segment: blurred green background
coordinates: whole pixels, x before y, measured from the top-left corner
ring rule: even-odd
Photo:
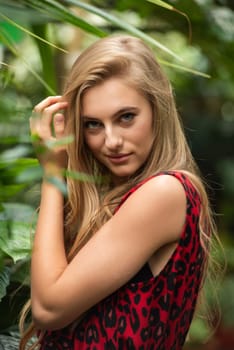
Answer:
[[[17,325],[20,309],[29,295],[29,265],[31,242],[39,199],[39,187],[41,176],[41,170],[35,157],[29,138],[28,120],[33,106],[47,95],[61,93],[66,74],[77,55],[86,47],[98,38],[113,33],[129,33],[142,37],[154,50],[157,57],[170,79],[174,88],[178,109],[183,120],[187,137],[193,154],[207,183],[212,206],[216,214],[219,235],[224,248],[227,264],[225,275],[218,291],[221,314],[221,319],[215,332],[211,335],[203,320],[194,319],[189,337],[185,349],[234,350],[234,171],[234,2],[230,0],[172,0],[164,3],[156,0],[92,0],[88,1],[68,0],[61,1],[49,0],[0,0],[0,6],[0,334],[17,336]],[[211,294],[213,286],[207,286],[207,295]],[[218,251],[217,258],[222,261],[222,254]],[[213,298],[209,297],[211,307]]]

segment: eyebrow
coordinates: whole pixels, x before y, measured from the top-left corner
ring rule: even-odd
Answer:
[[[114,113],[114,114],[110,117],[114,119],[116,117],[127,112],[135,112],[139,111],[139,108],[134,106],[128,106],[121,108]],[[82,118],[88,120],[86,119],[91,120],[99,120],[98,118],[87,115],[82,115],[81,113],[81,116]]]

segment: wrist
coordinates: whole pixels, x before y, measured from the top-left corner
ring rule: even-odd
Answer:
[[[64,170],[56,165],[52,163],[47,163],[47,164],[44,168],[43,180],[43,184],[45,185],[50,187],[51,186],[55,188],[65,196],[67,196],[67,189],[66,182],[64,176]]]
[[[52,162],[47,162],[47,164],[43,166],[44,176],[45,179],[49,178],[54,177],[58,178],[62,180],[64,179],[64,173],[63,169],[54,163]]]

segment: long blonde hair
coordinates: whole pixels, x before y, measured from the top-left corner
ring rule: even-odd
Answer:
[[[172,88],[166,76],[157,62],[154,53],[138,38],[126,35],[114,35],[97,41],[82,53],[75,62],[66,83],[63,96],[68,103],[66,114],[66,123],[67,133],[74,135],[74,142],[68,145],[68,153],[69,159],[68,170],[75,171],[93,177],[93,181],[79,181],[71,177],[67,177],[68,197],[64,210],[65,214],[64,234],[68,261],[70,261],[99,228],[113,215],[114,208],[119,202],[122,195],[138,182],[147,177],[161,171],[176,170],[186,173],[200,194],[202,205],[200,219],[200,230],[201,240],[207,256],[204,274],[207,269],[211,240],[215,230],[208,199],[204,185],[187,143],[179,116],[177,112]],[[93,156],[85,143],[81,118],[82,108],[82,97],[84,92],[112,77],[121,78],[145,97],[151,103],[153,114],[153,124],[154,140],[152,148],[147,160],[138,172],[132,175],[127,182],[116,187],[112,186],[110,173]],[[20,350],[25,349],[26,342],[35,330],[32,323],[22,338]]]

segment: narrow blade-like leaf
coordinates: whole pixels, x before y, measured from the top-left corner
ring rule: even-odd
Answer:
[[[106,33],[97,27],[92,25],[78,16],[79,15],[74,14],[72,10],[62,5],[60,2],[52,0],[43,0],[39,1],[31,0],[24,0],[23,2],[31,7],[40,11],[48,16],[48,15],[59,20],[63,22],[66,22],[74,25],[84,30],[89,33],[99,37],[103,37],[107,35],[107,33]]]
[[[66,0],[63,2],[69,5],[74,5],[103,18],[109,22],[126,31],[136,36],[137,36],[150,44],[155,47],[159,48],[164,51],[168,53],[170,55],[181,61],[182,59],[176,54],[171,50],[159,42],[155,39],[128,23],[118,18],[118,17],[108,13],[96,7],[78,0]]]
[[[161,7],[163,7],[169,10],[173,10],[174,8],[173,6],[169,4],[164,1],[160,0],[145,0]]]
[[[16,47],[11,41],[6,32],[0,28],[0,40],[16,57],[20,58],[32,75],[34,75],[37,80],[48,90],[50,94],[55,95],[56,93],[40,76],[34,69],[32,69],[25,59],[20,53],[18,49]]]
[[[37,35],[31,31],[30,31],[21,25],[12,20],[7,16],[2,13],[0,13],[0,15],[3,19],[27,34],[47,44],[48,45],[53,47],[65,53],[69,52],[68,51],[60,47],[59,47],[52,43]]]

